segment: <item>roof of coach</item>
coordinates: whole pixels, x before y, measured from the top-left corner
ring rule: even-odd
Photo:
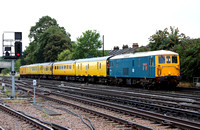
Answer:
[[[51,62],[47,62],[49,63],[44,63],[36,64],[40,66],[43,65],[51,65],[53,63]]]
[[[75,61],[71,60],[69,61],[63,61],[55,62],[54,65],[59,64],[64,64],[71,63],[75,63]]]
[[[31,65],[27,65],[27,67],[38,66],[40,64],[29,64]]]
[[[24,66],[20,66],[20,68],[29,66],[27,65],[22,65]]]
[[[155,51],[141,52],[136,53],[132,54],[124,54],[115,56],[110,59],[116,59],[127,58],[142,57],[150,56],[161,55],[177,55],[179,54],[171,51],[163,50],[158,50],[160,51]]]
[[[42,65],[47,65],[51,63],[34,63],[36,64],[25,65],[20,67],[30,67]]]
[[[103,61],[108,59],[108,58],[112,56],[106,56],[104,57],[100,57],[92,58],[82,59],[76,60],[76,63],[85,62],[99,61]]]

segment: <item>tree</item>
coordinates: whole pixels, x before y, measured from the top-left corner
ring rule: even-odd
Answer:
[[[58,61],[61,61],[72,60],[72,52],[69,50],[67,49],[63,51],[58,55]]]
[[[55,19],[48,16],[42,16],[44,17],[40,18],[38,22],[36,22],[36,25],[31,27],[29,35],[29,38],[33,38],[33,40],[38,41],[38,39],[40,35],[41,34],[49,28],[49,27],[54,26],[58,26],[57,21]]]
[[[55,19],[52,18],[48,16],[43,16],[43,17],[39,19],[39,20],[34,27],[33,25],[30,30],[29,37],[32,41],[26,49],[23,54],[23,56],[22,60],[23,64],[29,64],[36,63],[53,61],[57,60],[57,57],[59,53],[66,49],[71,49],[71,43],[70,34],[66,32],[64,27],[60,27]]]
[[[45,62],[52,61],[56,61],[58,57],[58,53],[59,54],[64,50],[69,49],[67,50],[71,50],[71,39],[65,35],[65,33],[61,32],[63,31],[56,27],[50,27],[48,30],[43,33],[41,37],[42,41],[41,42],[42,48],[40,48],[40,50],[44,50],[43,55],[44,56],[44,60]],[[44,46],[44,49],[43,48]]]
[[[15,71],[18,72],[20,71],[21,61],[21,59],[17,59],[19,60],[16,60],[15,65]]]
[[[163,49],[164,50],[168,50],[178,44],[180,44],[181,40],[185,38],[185,34],[181,33],[180,35],[179,32],[178,28],[172,27],[170,26],[171,33],[170,31],[169,33],[167,28],[166,28],[162,31],[163,30],[156,31],[156,34],[152,35],[149,39],[150,41],[149,46],[151,49],[152,50],[159,50]]]
[[[28,64],[32,64],[37,62],[36,56],[35,55],[35,51],[37,48],[37,43],[34,41],[32,41],[23,53],[23,56],[21,60],[21,64],[23,65]]]
[[[3,76],[9,73],[11,70],[10,68],[6,68],[2,70],[2,72]]]
[[[77,41],[75,45],[74,44],[73,54],[72,58],[77,59],[88,58],[93,57],[102,56],[102,53],[99,53],[101,52],[97,50],[100,49],[102,45],[102,43],[100,39],[100,34],[95,30],[91,31],[93,30],[87,30],[87,31],[83,33],[80,37],[77,38]]]
[[[182,43],[177,45],[171,50],[179,53],[180,57],[181,75],[183,79],[183,80],[192,81],[192,78],[195,77],[200,77],[200,39],[191,39],[188,37],[189,38],[182,40],[184,41],[180,42]]]

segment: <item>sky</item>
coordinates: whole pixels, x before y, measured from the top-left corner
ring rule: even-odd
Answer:
[[[124,44],[131,47],[133,43],[138,43],[139,46],[144,46],[148,44],[150,36],[156,33],[157,30],[163,30],[172,26],[179,29],[180,33],[183,33],[191,38],[200,38],[200,0],[56,0],[1,0],[0,17],[0,39],[1,43],[0,56],[2,55],[2,34],[6,31],[22,32],[23,51],[30,42],[28,36],[31,26],[34,26],[38,22],[40,18],[47,15],[57,20],[58,24],[66,29],[71,35],[71,40],[74,41],[79,37],[87,30],[97,30],[102,37],[104,35],[105,50],[112,50],[114,46],[119,46],[120,50]]]

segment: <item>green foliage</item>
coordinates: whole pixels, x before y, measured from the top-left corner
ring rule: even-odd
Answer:
[[[60,30],[58,27],[54,27],[52,26],[42,34],[40,39],[41,47],[39,49],[39,54],[42,53],[44,57],[44,59],[41,56],[41,60],[43,60],[46,62],[51,61],[56,61],[57,59],[58,54],[64,50],[67,49],[71,50],[71,39],[67,36],[65,31],[64,30]]]
[[[47,111],[46,113],[45,109],[41,110],[43,111],[42,117],[46,117],[47,115]]]
[[[174,29],[176,28],[170,26],[170,31],[172,32],[168,32],[168,29],[166,28],[162,31],[163,30],[156,31],[156,34],[152,35],[149,39],[150,41],[149,46],[151,49],[152,50],[159,50],[163,49],[164,50],[168,50],[176,45],[180,44],[181,40],[185,38],[185,35],[183,33],[179,34],[179,32],[178,28]]]
[[[15,65],[15,72],[19,72],[21,64],[21,59],[17,59],[19,60],[16,60]]]
[[[73,47],[73,51],[72,58],[75,59],[89,58],[92,57],[102,56],[102,53],[99,53],[101,52],[97,50],[100,49],[102,45],[102,43],[100,39],[100,34],[95,30],[91,31],[93,30],[88,30],[81,35],[83,36],[78,37],[77,40],[76,44]]]
[[[22,61],[23,61],[25,62],[20,64],[31,64],[36,63],[36,60],[35,51],[37,48],[37,43],[34,41],[32,41],[23,53],[23,56]]]
[[[71,51],[67,49],[67,50],[62,51],[58,56],[58,61],[61,61],[72,60],[72,55]]]
[[[41,34],[49,28],[49,27],[54,26],[58,26],[57,21],[54,19],[48,16],[42,16],[44,17],[40,18],[38,22],[36,22],[36,25],[31,27],[29,35],[29,38],[33,38],[35,40],[33,41],[38,41],[39,39],[40,34]]]
[[[6,68],[2,70],[2,72],[3,76],[7,74],[11,71],[9,68]]]
[[[56,20],[48,16],[42,16],[44,17],[40,18],[36,25],[31,27],[29,37],[32,41],[26,49],[23,54],[23,57],[21,61],[21,64],[29,64],[45,62],[56,61],[57,59],[58,54],[64,50],[67,49],[71,50],[71,43],[70,34],[66,32],[64,28],[63,27],[59,27]]]
[[[162,49],[167,50],[171,50],[175,52],[179,53],[180,59],[180,72],[183,80],[190,81],[192,81],[193,77],[200,77],[200,39],[191,39],[188,37],[186,37],[182,32],[180,35],[178,28],[170,27],[170,33],[166,27],[162,32],[162,30],[156,31],[156,34],[154,34],[149,38],[150,42],[148,46],[150,49],[151,50],[158,50]],[[138,51],[147,51],[143,48]]]
[[[200,39],[192,39],[188,38],[184,40],[183,39],[181,44],[177,45],[173,48],[172,47],[172,51],[179,53],[180,57],[181,75],[183,79],[183,80],[192,81],[192,78],[195,77],[200,77]]]

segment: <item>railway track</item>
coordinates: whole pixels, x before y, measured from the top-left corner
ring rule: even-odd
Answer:
[[[90,99],[92,98],[85,99],[83,96],[77,97],[77,95],[70,95],[66,97],[69,98],[71,97],[76,100],[82,102],[95,105],[101,107],[105,107],[107,109],[113,109],[111,110],[116,111],[128,114],[128,115],[132,115],[136,116],[136,115],[143,118],[149,118],[151,120],[155,120],[153,121],[162,123],[164,122],[169,125],[174,127],[188,129],[198,129],[200,124],[193,122],[183,120],[174,118],[172,117],[165,116],[161,114],[156,115],[156,113],[154,113],[146,111],[139,109],[134,109],[131,107],[126,106],[112,103],[108,104],[108,102],[95,99],[93,99],[98,101],[94,101]],[[88,88],[77,88],[82,91]],[[53,93],[60,96],[61,92],[57,93]],[[102,105],[97,103],[105,103],[107,104]],[[74,91],[77,91],[77,89],[75,89],[70,92]],[[61,94],[66,96],[66,93]],[[60,90],[58,91],[62,91],[64,90]],[[122,109],[126,109],[125,111]],[[103,89],[102,92],[103,90],[105,94],[105,92]],[[82,100],[84,99],[85,101]],[[58,88],[57,86],[56,88]],[[72,89],[71,87],[70,89]],[[97,91],[96,89],[95,91]],[[131,109],[131,113],[130,111]],[[125,124],[127,124],[126,122]],[[94,102],[91,102],[92,101]],[[113,105],[115,106],[112,106]],[[117,105],[119,106],[116,106]]]
[[[136,108],[151,111],[165,115],[177,117],[182,118],[189,120],[193,120],[198,121],[200,120],[200,112],[199,114],[200,106],[198,105],[194,105],[191,103],[198,103],[193,101],[187,100],[186,101],[180,98],[179,97],[179,101],[173,102],[171,100],[176,100],[173,98],[161,96],[147,94],[133,93],[128,92],[116,91],[104,89],[98,89],[90,87],[76,86],[76,88],[68,86],[59,87],[52,85],[50,88],[50,85],[46,85],[42,87],[45,87],[50,89],[54,88],[57,91],[59,91],[76,94],[89,97],[91,98],[95,98],[107,101],[107,100],[129,106],[136,107]],[[185,103],[175,103],[181,101]],[[169,99],[171,101],[165,101]],[[194,110],[198,110],[199,111],[194,111]],[[160,100],[163,99],[164,101]]]
[[[151,119],[149,120],[155,120],[153,121],[162,123],[165,122],[165,123],[170,125],[171,126],[179,128],[196,129],[198,129],[200,125],[199,123],[183,120],[172,117],[171,117],[164,115],[151,112],[145,111],[146,110],[137,109],[130,107],[113,103],[108,102],[95,99],[88,98],[84,98],[83,96],[78,97],[74,95],[71,94],[67,96],[66,93],[58,92],[60,93],[52,92],[51,93],[59,96],[63,96],[67,98],[71,98],[71,99],[86,103],[95,105],[96,106],[103,107],[107,109],[112,109],[113,111],[117,111],[123,113],[125,113],[129,115],[136,115],[140,117],[147,118]],[[55,99],[50,99],[53,100]],[[40,96],[42,96],[41,94]]]
[[[6,105],[0,104],[0,110],[1,110],[7,113],[16,117],[22,121],[23,121],[30,125],[34,128],[46,130],[53,130],[53,128],[49,127],[50,126],[44,125],[44,124],[37,121],[21,113],[16,111],[11,108],[7,107]]]

